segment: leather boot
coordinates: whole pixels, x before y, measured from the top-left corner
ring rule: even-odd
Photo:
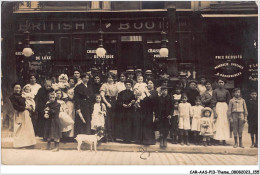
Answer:
[[[173,145],[175,141],[174,137],[176,136],[172,136],[171,138],[171,142]]]
[[[186,145],[189,146],[190,144],[189,143],[189,139],[188,135],[184,136],[186,137]]]
[[[239,137],[239,147],[244,148],[243,144],[242,143],[242,137]]]
[[[235,143],[233,147],[236,148],[238,147],[237,138],[235,135],[234,138]]]
[[[185,136],[181,135],[180,139],[181,141],[181,145],[184,145],[184,141],[183,137]]]
[[[167,146],[167,138],[163,138],[163,147],[166,148]]]
[[[163,148],[164,146],[163,137],[160,137],[160,148]]]
[[[47,145],[46,150],[50,150],[51,144],[51,142],[47,142]]]
[[[52,152],[56,152],[59,151],[59,142],[55,142],[55,147],[52,151]]]

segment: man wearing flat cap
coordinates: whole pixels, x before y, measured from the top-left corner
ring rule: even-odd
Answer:
[[[170,126],[169,121],[173,112],[172,100],[170,96],[168,94],[168,87],[166,86],[161,86],[161,96],[158,97],[158,108],[156,114],[156,120],[158,123],[158,127],[160,134],[160,147],[162,148],[166,148],[167,146],[167,138],[169,131]]]

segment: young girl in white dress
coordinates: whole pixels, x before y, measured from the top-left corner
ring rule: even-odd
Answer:
[[[204,108],[201,104],[201,102],[200,97],[197,97],[195,101],[195,106],[192,106],[192,119],[191,130],[193,133],[194,139],[194,143],[195,145],[199,144],[199,138],[200,126],[200,122],[202,111],[203,107]]]
[[[106,105],[105,104],[101,102],[101,98],[102,99],[100,94],[96,94],[95,97],[95,101],[96,101],[94,105],[93,106],[92,118],[91,123],[91,129],[95,132],[97,128],[102,127],[100,128],[104,128],[105,124],[106,107]]]
[[[72,128],[72,124],[74,124],[74,122],[70,116],[69,115],[69,110],[66,104],[62,99],[62,91],[59,89],[55,91],[56,93],[57,102],[61,105],[60,108],[59,118],[60,120],[60,126],[61,132],[67,132],[71,130]]]
[[[203,107],[202,114],[202,118],[200,120],[200,135],[204,136],[203,137],[203,145],[205,146],[210,145],[208,146],[212,145],[210,143],[210,139],[213,135],[213,115],[212,117],[213,112],[211,108],[207,107],[205,107],[204,109]]]
[[[185,144],[184,143],[184,134],[186,139],[186,144],[189,145],[188,135],[188,131],[191,129],[190,124],[190,118],[192,115],[192,108],[191,104],[187,102],[188,98],[186,94],[184,93],[183,92],[181,99],[181,103],[180,103],[178,108],[179,112],[179,126],[181,138],[181,145]]]

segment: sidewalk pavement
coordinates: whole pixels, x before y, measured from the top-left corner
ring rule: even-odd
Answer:
[[[159,148],[159,144],[158,142],[154,145],[147,146],[135,144],[126,144],[122,143],[114,142],[103,143],[97,147],[98,150],[107,151],[114,151],[133,152],[140,151],[142,148],[147,151],[152,152],[161,152],[184,153],[192,153],[215,154],[222,154],[245,155],[258,155],[258,148],[250,148],[251,140],[250,136],[247,132],[247,125],[244,129],[243,138],[243,143],[246,148],[233,148],[234,141],[232,137],[227,142],[228,146],[207,146],[207,147],[195,145],[192,144],[189,146],[186,145],[182,146],[179,144],[172,144],[168,141],[168,147],[164,149]],[[2,143],[2,148],[11,149],[13,148],[13,138],[7,137],[7,132],[2,132],[2,138],[1,145]],[[75,150],[77,147],[77,142],[69,143],[60,143],[60,149],[69,150]],[[34,149],[42,149],[46,148],[47,143],[42,140],[41,138],[37,137],[37,143],[34,147]],[[89,145],[83,144],[81,148],[84,150],[89,149]]]
[[[258,161],[258,156],[232,155],[206,154],[202,154],[170,153],[158,153],[154,152],[148,153],[139,152],[99,151],[96,152],[92,151],[61,150],[58,152],[54,152],[45,150],[11,149],[2,149],[2,164],[7,165],[257,165]]]

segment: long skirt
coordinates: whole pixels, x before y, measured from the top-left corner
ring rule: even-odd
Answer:
[[[111,138],[115,138],[116,135],[115,130],[116,132],[115,125],[115,111],[116,97],[112,97],[106,96],[106,101],[107,99],[108,103],[110,103],[112,107],[110,108],[107,107],[107,114],[105,120],[105,126],[107,137]]]
[[[217,140],[225,140],[229,139],[230,133],[228,116],[227,115],[228,107],[227,103],[223,102],[218,102],[216,105],[217,120],[216,121],[215,128],[216,132],[214,136],[214,139]]]
[[[74,103],[71,101],[67,101],[66,104],[68,108],[69,112],[69,115],[74,122],[75,122],[75,110]],[[74,124],[73,124],[69,127],[71,127],[71,130],[67,132],[67,135],[65,136],[69,137],[73,137],[74,135]]]
[[[29,146],[37,144],[36,143],[35,135],[31,119],[29,115],[29,111],[27,110],[23,111],[25,112],[21,112],[15,111],[14,114],[14,139],[13,146],[16,147],[24,147]]]
[[[142,143],[145,145],[154,145],[155,143],[155,135],[153,125],[153,113],[150,109],[149,113],[146,109],[142,117],[142,122],[140,123],[142,123],[141,127],[142,133]]]

